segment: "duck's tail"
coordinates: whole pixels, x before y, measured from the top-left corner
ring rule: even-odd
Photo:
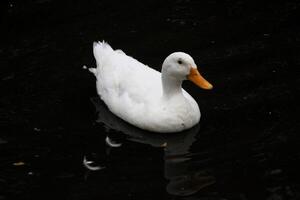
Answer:
[[[97,62],[97,67],[102,61],[103,63],[103,59],[106,55],[106,54],[111,52],[112,51],[113,51],[112,47],[107,43],[104,41],[100,42],[99,40],[98,42],[94,42],[93,45],[93,53],[95,58]]]
[[[96,76],[97,76],[98,71],[97,68],[101,67],[101,64],[103,64],[105,56],[108,54],[106,53],[113,51],[112,47],[106,42],[104,41],[101,42],[99,41],[93,43],[93,53],[96,60],[97,67],[95,68],[88,68],[88,70]],[[82,67],[85,69],[87,69],[87,67],[85,66]]]

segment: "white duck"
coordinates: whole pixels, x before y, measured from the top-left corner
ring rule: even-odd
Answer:
[[[110,111],[122,119],[133,125],[146,130],[154,132],[179,132],[192,127],[198,123],[200,119],[200,111],[197,103],[181,86],[183,80],[189,79],[203,89],[212,89],[212,85],[201,76],[192,57],[185,53],[181,52],[175,52],[168,56],[163,63],[161,73],[145,65],[133,58],[126,55],[122,50],[113,50],[110,45],[104,42],[94,43],[93,51],[97,64],[97,68],[90,68],[89,70],[94,73],[97,79],[96,85],[98,94],[108,107]]]

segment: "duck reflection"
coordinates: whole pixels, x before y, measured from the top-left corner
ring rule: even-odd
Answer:
[[[135,127],[127,123],[110,112],[104,103],[98,98],[97,97],[90,99],[95,106],[98,114],[97,123],[103,123],[107,130],[113,129],[113,130],[121,132],[127,135],[127,140],[150,145],[154,147],[159,147],[164,148],[164,165],[165,177],[169,182],[167,185],[166,189],[169,194],[181,196],[186,196],[191,195],[214,183],[215,179],[207,169],[192,168],[192,159],[190,149],[192,145],[196,140],[195,136],[197,135],[200,129],[200,125],[199,124],[193,128],[180,133],[168,134],[161,134],[148,132]],[[111,147],[121,147],[121,143],[115,141],[108,135],[105,142]]]

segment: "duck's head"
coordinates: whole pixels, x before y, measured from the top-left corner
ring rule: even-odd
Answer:
[[[181,80],[185,80],[187,79],[191,81],[198,86],[204,89],[211,89],[214,87],[206,80],[205,80],[199,72],[195,63],[192,57],[189,55],[185,53],[181,52],[176,52],[171,54],[164,60],[162,68],[162,73],[170,77]]]

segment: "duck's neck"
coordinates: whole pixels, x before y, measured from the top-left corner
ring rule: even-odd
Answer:
[[[163,97],[169,99],[167,98],[171,98],[175,96],[183,96],[182,91],[182,80],[177,79],[166,75],[167,74],[162,73],[162,83],[163,93]]]

